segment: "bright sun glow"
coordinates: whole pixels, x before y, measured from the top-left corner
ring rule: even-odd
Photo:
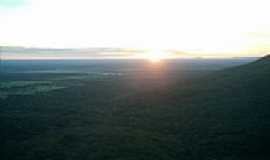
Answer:
[[[165,59],[169,58],[169,52],[167,52],[160,50],[152,50],[145,54],[145,58],[149,60],[151,62],[156,63],[162,61],[164,59]]]

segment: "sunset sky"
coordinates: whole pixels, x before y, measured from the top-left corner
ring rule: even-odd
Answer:
[[[175,50],[194,56],[259,56],[264,55],[270,52],[270,0],[0,0],[0,46],[14,46],[50,48],[94,48],[98,47],[109,48],[143,49],[152,50]]]

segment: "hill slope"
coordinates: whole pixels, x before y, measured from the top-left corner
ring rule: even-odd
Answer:
[[[190,92],[191,99],[188,103],[192,105],[188,108],[190,115],[185,115],[192,120],[192,126],[196,131],[199,137],[195,144],[195,148],[199,148],[199,154],[204,155],[207,153],[212,152],[211,156],[215,157],[218,159],[222,157],[230,159],[269,159],[269,154],[267,149],[270,144],[270,117],[270,56],[266,56],[256,61],[246,65],[220,71],[212,75],[201,80],[194,85],[186,89],[183,94]],[[216,155],[224,155],[220,157]]]

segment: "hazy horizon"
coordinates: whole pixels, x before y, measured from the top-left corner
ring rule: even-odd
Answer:
[[[189,53],[181,51],[167,50],[160,50],[138,49],[111,48],[34,48],[22,47],[0,46],[0,59],[3,60],[59,60],[94,59],[142,59],[149,60],[174,59],[193,59],[200,58],[209,59],[244,58],[248,58],[261,57],[265,55],[259,56],[252,55],[240,56],[228,56],[224,55],[206,56],[199,56]]]

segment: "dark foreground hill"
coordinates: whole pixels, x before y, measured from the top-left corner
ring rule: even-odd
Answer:
[[[192,125],[199,138],[192,144],[195,144],[194,148],[197,148],[200,155],[208,154],[218,159],[240,159],[269,159],[268,149],[270,144],[270,125],[269,127],[270,119],[270,59],[268,55],[254,62],[237,67],[217,72],[205,78],[200,79],[196,84],[189,87],[187,87],[187,92],[191,92],[190,94],[192,98],[189,103],[192,107],[188,108],[191,115],[187,117],[197,117],[192,119]]]
[[[83,159],[142,160],[172,160],[176,159],[191,160],[212,160],[216,159],[227,160],[265,160],[270,159],[269,147],[270,143],[270,61],[268,56],[246,65],[215,72],[193,80],[177,77],[177,81],[160,72],[156,74],[146,73],[140,74],[140,78],[133,75],[108,79],[81,80],[84,84],[43,94],[38,94],[30,96],[12,96],[0,102],[1,106],[0,121],[1,159],[17,159],[21,160],[48,159],[54,160],[69,159]],[[180,73],[180,77],[185,75]]]

